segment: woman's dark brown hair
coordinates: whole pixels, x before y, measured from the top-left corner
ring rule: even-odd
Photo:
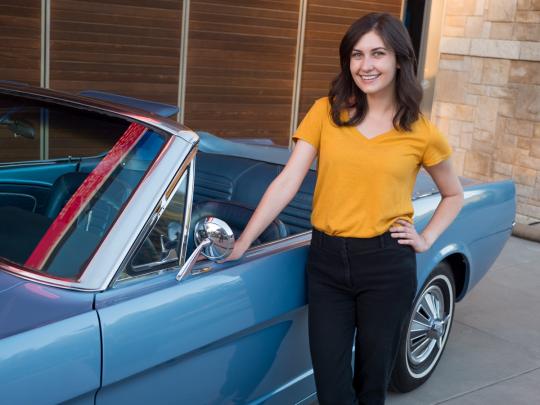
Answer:
[[[384,43],[388,47],[395,53],[398,68],[396,72],[395,81],[395,87],[397,106],[397,111],[393,118],[393,124],[396,129],[411,130],[411,124],[419,118],[420,112],[420,104],[422,97],[422,90],[415,75],[416,59],[409,35],[401,21],[387,13],[372,13],[362,17],[352,24],[342,39],[339,50],[341,71],[332,82],[329,94],[332,119],[337,126],[349,126],[358,125],[365,118],[368,107],[366,94],[358,88],[353,79],[350,70],[350,59],[354,47],[362,36],[369,32],[373,31],[379,35]],[[340,113],[345,109],[354,109],[355,113],[346,121],[341,120]]]

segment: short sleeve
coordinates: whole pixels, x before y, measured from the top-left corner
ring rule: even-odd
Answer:
[[[452,154],[452,150],[450,146],[446,137],[440,132],[436,126],[429,122],[428,141],[424,153],[422,161],[422,165],[427,167],[435,165],[447,159]]]
[[[314,103],[302,121],[292,137],[295,141],[299,139],[306,141],[319,150],[320,140],[322,129],[322,124],[326,114],[328,114],[327,103],[326,98],[321,98]]]

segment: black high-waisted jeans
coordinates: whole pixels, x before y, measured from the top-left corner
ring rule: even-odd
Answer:
[[[374,238],[351,238],[330,236],[314,228],[307,262],[310,347],[318,398],[320,405],[384,404],[391,372],[397,354],[402,326],[411,309],[417,286],[416,271],[416,256],[412,247],[399,244],[388,232]],[[353,339],[355,343],[354,377],[351,366]]]

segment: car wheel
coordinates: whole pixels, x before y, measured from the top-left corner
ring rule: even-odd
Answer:
[[[442,262],[436,266],[415,300],[413,308],[408,320],[404,324],[399,350],[392,376],[391,388],[395,391],[402,392],[408,392],[416,388],[425,382],[434,370],[444,350],[453,321],[455,298],[455,287],[453,275],[449,264]]]

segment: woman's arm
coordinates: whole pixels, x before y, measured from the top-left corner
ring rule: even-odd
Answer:
[[[299,139],[288,161],[283,170],[272,182],[267,189],[243,232],[236,242],[232,254],[222,261],[235,260],[240,258],[253,242],[280,213],[291,200],[297,192],[313,161],[317,154],[317,150],[309,143]]]
[[[463,190],[458,178],[453,169],[452,163],[448,159],[433,166],[425,167],[426,171],[430,174],[437,186],[442,197],[430,221],[420,235],[416,233],[414,226],[406,221],[400,220],[396,221],[400,226],[391,226],[392,237],[399,238],[398,242],[404,244],[409,244],[419,253],[428,250],[443,232],[452,222],[459,212],[463,204]]]

